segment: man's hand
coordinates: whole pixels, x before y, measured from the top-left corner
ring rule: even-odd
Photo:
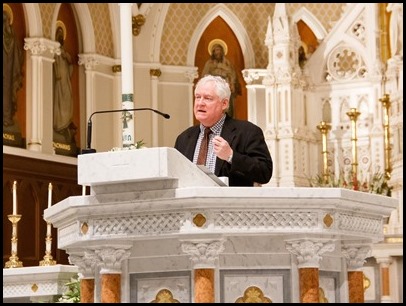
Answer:
[[[233,151],[230,146],[228,142],[223,138],[220,136],[215,136],[213,139],[213,146],[214,152],[218,158],[222,159],[227,161],[230,155],[232,155]]]

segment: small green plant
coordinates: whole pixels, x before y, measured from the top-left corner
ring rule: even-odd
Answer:
[[[135,147],[137,149],[143,148],[145,145],[144,141],[142,140],[140,140],[136,142]]]
[[[74,277],[72,277],[70,282],[69,282],[64,285],[68,288],[58,300],[57,303],[80,303],[80,281],[78,276]]]

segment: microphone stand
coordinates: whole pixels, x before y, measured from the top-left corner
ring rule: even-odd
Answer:
[[[133,108],[131,109],[124,109],[108,110],[96,111],[91,114],[88,120],[87,127],[87,145],[86,149],[82,149],[82,154],[95,153],[96,151],[95,149],[91,148],[92,132],[92,119],[93,115],[103,113],[125,112],[128,111],[140,111],[149,110],[154,112],[162,116],[166,119],[170,119],[170,115],[151,108]]]

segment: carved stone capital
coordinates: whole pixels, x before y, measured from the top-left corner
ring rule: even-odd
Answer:
[[[220,253],[224,251],[224,240],[216,240],[214,241],[186,241],[181,244],[183,252],[189,255],[191,260],[193,264],[193,269],[208,268],[215,268],[215,262],[218,257]]]
[[[29,51],[30,51],[32,55],[44,55],[48,51],[51,55],[55,54],[59,55],[61,53],[60,49],[60,45],[59,42],[57,42],[42,38],[25,38],[24,49],[24,50]]]
[[[319,268],[319,263],[322,257],[321,255],[326,252],[330,252],[334,250],[335,246],[334,242],[330,241],[308,240],[296,240],[294,241],[287,241],[286,249],[297,256],[298,264],[298,268]]]
[[[348,271],[356,271],[361,269],[366,261],[365,259],[370,256],[371,250],[370,246],[361,245],[359,246],[350,245],[346,246],[344,245],[342,248],[342,253],[347,263],[347,267]]]
[[[78,55],[79,59],[78,64],[80,65],[84,65],[86,70],[92,70],[95,66],[99,64],[99,62],[97,58],[94,55],[90,54],[80,54]]]
[[[78,266],[80,274],[81,273],[83,277],[84,278],[95,278],[95,268],[100,262],[99,258],[97,256],[94,252],[95,251],[86,251],[84,255],[69,255],[68,259],[70,264],[72,264]]]
[[[185,71],[185,76],[191,83],[199,76],[197,70],[193,69],[192,69]]]
[[[259,80],[263,78],[263,75],[257,70],[250,69],[246,69],[242,71],[242,72],[244,80],[247,84],[247,85],[251,85],[254,82]]]
[[[100,274],[121,274],[121,267],[122,261],[128,259],[132,252],[126,248],[118,248],[108,247],[101,249],[96,249],[95,252],[99,259],[101,268]]]
[[[384,257],[375,257],[376,260],[379,265],[383,268],[385,268],[389,267],[389,266],[392,262],[393,261],[391,257],[390,256]]]

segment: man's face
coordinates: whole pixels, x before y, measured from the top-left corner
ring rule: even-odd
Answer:
[[[213,51],[214,57],[218,60],[222,59],[224,54],[222,47],[218,46],[217,46],[215,47],[214,47]]]
[[[215,86],[213,82],[208,82],[201,85],[197,88],[195,92],[194,111],[195,118],[206,127],[210,127],[214,125],[222,116],[225,110],[227,109],[229,101],[226,99],[221,100],[217,95],[215,91]]]

